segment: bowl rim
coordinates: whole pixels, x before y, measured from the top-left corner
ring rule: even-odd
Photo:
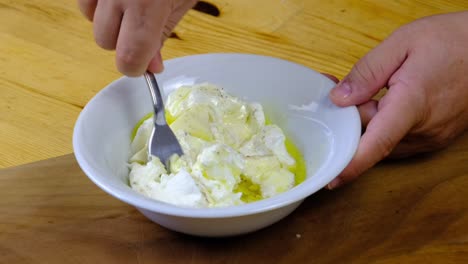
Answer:
[[[241,205],[217,208],[196,208],[182,207],[155,200],[144,196],[136,192],[128,186],[122,188],[117,186],[109,185],[105,178],[99,176],[99,171],[91,165],[91,162],[83,155],[82,146],[80,142],[79,132],[82,128],[90,108],[87,106],[105,96],[120,82],[128,77],[124,76],[111,82],[96,94],[85,106],[79,115],[74,127],[73,134],[73,147],[75,157],[79,165],[88,178],[104,191],[122,201],[138,208],[161,214],[183,217],[198,218],[229,218],[256,214],[280,208],[303,200],[325,186],[329,183],[328,177],[322,177],[317,180],[313,181],[307,179],[286,192],[258,201]],[[346,166],[350,162],[356,151],[361,134],[361,125],[358,111],[355,106],[341,108],[348,113],[352,125],[349,129],[350,143],[350,147],[344,158],[339,162],[333,162],[334,166],[328,170],[320,170],[316,173],[325,173],[328,175],[338,175]],[[304,68],[312,72],[318,73],[317,71],[297,63],[273,57],[255,54],[237,53],[206,53],[175,58],[164,62],[168,65],[183,60],[209,56],[230,56],[250,58],[253,57],[261,57],[265,59],[283,63],[296,67]],[[322,76],[328,80],[328,77]]]

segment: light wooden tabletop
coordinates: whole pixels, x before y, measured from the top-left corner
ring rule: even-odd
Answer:
[[[89,99],[108,83],[121,76],[114,66],[114,53],[102,50],[95,45],[92,36],[92,25],[80,15],[75,1],[63,0],[0,0],[0,158],[0,168],[18,165],[73,152],[71,140],[74,123],[79,113]],[[192,10],[175,30],[177,37],[167,40],[163,53],[165,59],[194,54],[216,52],[237,52],[263,54],[278,57],[303,64],[316,70],[343,77],[357,60],[399,26],[420,17],[438,13],[468,9],[468,0],[410,0],[406,1],[362,0],[338,0],[332,1],[310,0],[284,0],[280,1],[262,0],[209,0],[220,12],[219,16]]]
[[[468,133],[443,151],[402,161],[384,162],[373,168],[354,183],[332,192],[320,191],[305,201],[292,215],[270,227],[246,236],[215,240],[190,237],[171,232],[149,221],[132,207],[106,194],[85,177],[72,155],[60,156],[72,152],[72,130],[78,114],[90,98],[111,81],[121,76],[115,68],[113,52],[103,51],[93,41],[91,24],[81,16],[73,0],[0,0],[0,169],[0,263],[312,263],[468,263]],[[426,15],[468,9],[468,0],[409,0],[405,1],[363,0],[210,0],[211,5],[201,10],[220,10],[220,16],[192,10],[175,30],[175,36],[167,41],[163,53],[165,59],[194,54],[214,52],[239,52],[269,55],[300,63],[316,70],[343,77],[357,60],[399,26]]]

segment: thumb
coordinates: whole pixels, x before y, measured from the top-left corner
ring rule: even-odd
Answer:
[[[414,104],[409,96],[403,96],[397,91],[406,89],[402,83],[398,83],[391,87],[383,99],[385,102],[380,101],[378,111],[370,121],[362,137],[355,155],[352,160],[340,175],[328,185],[328,189],[333,189],[353,180],[365,171],[387,156],[408,132],[416,122],[416,113],[414,110]]]
[[[372,50],[356,63],[348,75],[331,91],[330,96],[331,101],[339,106],[343,106],[358,105],[368,101],[381,89],[387,84],[390,78],[398,69],[405,59],[407,54],[408,47],[406,35],[397,31],[384,41],[378,46]]]
[[[163,71],[164,69],[164,67],[162,59],[161,51],[159,50],[156,54],[151,60],[148,66],[148,68],[147,70],[153,73],[159,73]]]

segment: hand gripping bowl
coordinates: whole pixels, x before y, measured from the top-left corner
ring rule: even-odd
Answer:
[[[331,103],[327,95],[335,83],[322,75],[301,65],[270,57],[242,54],[206,54],[179,58],[167,61],[165,71],[157,77],[164,97],[181,85],[208,82],[221,86],[228,92],[240,98],[261,103],[267,116],[284,130],[285,134],[299,147],[306,161],[307,169],[307,177],[305,181],[286,192],[270,198],[240,206],[200,209],[179,207],[147,198],[131,189],[128,184],[128,170],[127,163],[129,155],[131,132],[138,120],[151,111],[152,107],[148,91],[143,78],[133,78],[123,77],[111,83],[96,95],[86,106],[81,113],[74,128],[73,145],[77,161],[84,172],[94,183],[106,192],[118,199],[133,206],[149,219],[167,228],[183,233],[201,236],[229,236],[251,232],[275,223],[292,212],[307,197],[325,186],[344,169],[356,151],[361,131],[359,115],[355,107],[340,108]]]

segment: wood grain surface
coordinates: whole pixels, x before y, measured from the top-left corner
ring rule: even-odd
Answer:
[[[468,134],[448,148],[438,153],[405,160],[381,163],[352,184],[335,191],[321,191],[308,198],[293,214],[272,226],[251,234],[232,238],[210,239],[182,235],[165,229],[149,221],[133,208],[106,194],[93,184],[81,171],[72,154],[0,171],[0,263],[42,263],[46,264],[63,263],[73,264],[78,263],[181,263],[354,263],[468,263]]]
[[[66,154],[72,152],[71,138],[73,126],[79,113],[89,99],[110,82],[120,76],[114,65],[114,53],[99,49],[92,39],[92,25],[81,16],[74,0],[0,0],[0,168],[12,166]],[[208,7],[190,11],[175,31],[177,38],[171,38],[166,42],[163,54],[165,59],[194,54],[217,52],[242,52],[269,55],[297,62],[317,70],[343,77],[356,61],[398,27],[420,17],[440,13],[468,9],[468,0],[415,0],[401,1],[379,0],[336,0],[332,1],[312,0],[208,0]],[[213,8],[219,12],[218,17],[212,12]]]

